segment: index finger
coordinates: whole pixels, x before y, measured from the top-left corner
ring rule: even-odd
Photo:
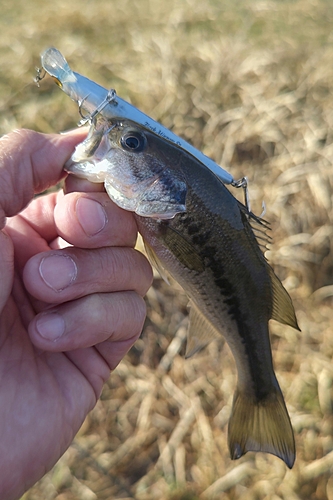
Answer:
[[[6,189],[0,189],[0,230],[4,227],[6,218],[18,214],[32,199],[35,193],[42,192],[59,181],[63,175],[63,165],[70,156],[75,146],[86,136],[86,130],[78,129],[65,135],[48,135],[24,129],[15,131],[0,138],[0,186]]]
[[[112,202],[105,191],[103,192],[94,192],[82,193],[78,192],[70,193],[58,198],[58,201],[54,211],[54,218],[58,234],[66,241],[75,246],[83,248],[97,248],[109,246],[125,246],[134,247],[137,236],[137,227],[135,219],[132,213],[122,209]]]

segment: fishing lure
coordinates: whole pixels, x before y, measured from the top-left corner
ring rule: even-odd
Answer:
[[[79,106],[79,110],[82,118],[78,125],[81,126],[92,122],[98,114],[108,120],[116,120],[127,119],[142,126],[148,131],[152,132],[167,141],[189,153],[205,165],[219,177],[224,184],[229,184],[235,187],[241,187],[244,189],[245,203],[250,212],[248,189],[248,182],[246,177],[236,181],[232,175],[200,151],[183,139],[117,95],[114,89],[108,90],[78,73],[72,71],[63,55],[55,48],[50,48],[42,53],[41,58],[42,69],[46,72],[42,75],[42,70],[37,69],[37,75],[35,81],[38,85],[46,73],[53,77],[60,88],[73,100],[77,102]],[[82,108],[89,113],[85,116],[82,115]]]

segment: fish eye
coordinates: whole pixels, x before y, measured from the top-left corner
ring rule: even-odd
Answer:
[[[146,145],[146,139],[145,135],[139,132],[134,131],[130,131],[125,134],[121,137],[121,145],[126,151],[135,152],[139,152],[143,151]]]

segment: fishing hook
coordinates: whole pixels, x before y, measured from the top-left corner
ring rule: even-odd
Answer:
[[[87,123],[92,121],[96,116],[102,112],[104,108],[114,100],[116,95],[116,91],[114,89],[110,89],[107,94],[106,96],[103,100],[96,108],[92,113],[85,116],[82,113],[82,109],[84,101],[88,98],[89,94],[84,97],[83,99],[78,102],[79,106],[79,112],[82,119],[78,124],[78,126],[81,126],[86,124]]]
[[[246,176],[241,179],[237,181],[234,181],[230,184],[233,186],[237,188],[243,188],[244,192],[245,205],[249,213],[250,212],[251,212],[250,200],[248,186],[248,179]]]
[[[46,72],[44,68],[35,67],[36,72],[36,76],[33,81],[37,86],[39,89],[40,85],[40,81],[43,80],[46,75]]]
[[[265,201],[262,201],[262,212],[259,218],[261,219],[265,216],[266,212],[266,205]]]
[[[83,115],[82,110],[83,105],[84,101],[88,98],[89,94],[87,94],[83,99],[79,100],[78,101],[78,110],[81,117],[82,118],[78,124],[79,127],[84,125],[91,120],[91,115],[87,114],[86,116]]]

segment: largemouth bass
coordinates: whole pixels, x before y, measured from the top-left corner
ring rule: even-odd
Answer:
[[[190,300],[190,321],[186,355],[190,356],[214,338],[223,336],[230,347],[236,362],[238,378],[228,430],[228,440],[231,459],[238,459],[249,450],[266,452],[279,456],[291,469],[295,459],[295,446],[293,432],[282,393],[273,369],[268,323],[271,318],[298,329],[294,310],[290,297],[263,255],[251,225],[257,219],[229,191],[217,176],[194,156],[164,140],[156,134],[129,120],[107,120],[100,116],[95,118],[87,139],[78,146],[66,169],[70,172],[95,182],[104,182],[106,190],[113,201],[123,208],[134,212],[138,227],[146,246],[149,258],[165,279],[173,278],[183,287]]]

